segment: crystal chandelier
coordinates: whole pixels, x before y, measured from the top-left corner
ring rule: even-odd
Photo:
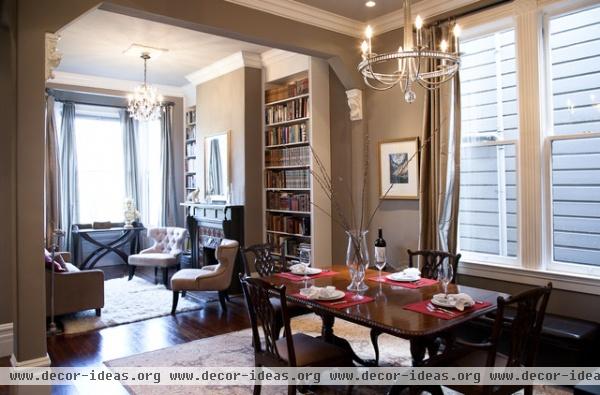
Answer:
[[[160,117],[161,109],[163,98],[161,94],[160,96],[155,88],[147,84],[147,62],[150,58],[149,54],[145,52],[140,56],[144,61],[144,83],[136,88],[133,94],[128,95],[128,111],[131,117],[139,121],[149,121],[154,120]]]
[[[423,42],[423,21],[421,17],[417,16],[414,23],[416,34],[413,33],[413,25],[410,7],[410,0],[404,0],[403,6],[404,12],[404,40],[397,52],[378,54],[372,52],[371,41],[374,32],[371,27],[367,26],[365,33],[366,40],[361,43],[362,60],[357,67],[368,86],[377,90],[386,90],[399,85],[404,93],[405,102],[412,103],[417,98],[414,89],[415,82],[427,89],[432,90],[437,89],[444,83],[452,79],[458,70],[460,64],[459,45],[458,38],[461,32],[459,25],[455,24],[453,30],[453,43],[449,44],[446,39],[442,39],[439,45],[439,49],[429,48]],[[381,71],[391,69],[395,71]],[[374,70],[379,67],[379,71]]]

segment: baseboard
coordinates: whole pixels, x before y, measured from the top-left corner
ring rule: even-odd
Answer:
[[[44,357],[42,357],[24,361],[17,361],[15,356],[16,355],[12,354],[10,360],[12,367],[48,367],[51,365],[51,361],[47,353]]]
[[[0,324],[0,357],[5,357],[11,355],[13,351],[13,323],[6,323],[4,324]]]

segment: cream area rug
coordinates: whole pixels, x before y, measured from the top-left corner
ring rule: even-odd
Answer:
[[[254,366],[254,356],[251,344],[251,329],[236,332],[204,339],[164,349],[106,362],[105,365],[112,367],[168,367],[210,366],[219,367]],[[138,395],[161,395],[165,394],[182,395],[210,394],[219,395],[248,395],[252,393],[252,387],[234,386],[212,386],[208,387],[198,386],[133,386],[127,388],[130,393]],[[383,334],[379,338],[381,366],[411,366],[409,341]],[[374,358],[374,352],[369,339],[369,329],[338,319],[334,325],[335,334],[348,340],[357,354],[364,358]],[[312,314],[292,319],[292,333],[303,332],[313,336],[319,336],[321,329],[321,319]],[[389,388],[385,386],[375,386],[371,387],[354,387],[352,395],[374,395],[385,394]],[[548,387],[538,387],[534,392],[535,394],[554,395],[565,395],[571,393],[558,388]],[[334,389],[318,386],[313,389],[320,394],[344,394],[347,388],[343,387]],[[269,395],[286,393],[286,388],[275,386],[263,386],[262,394]],[[455,394],[455,392],[444,388],[445,395]]]
[[[105,303],[101,317],[96,317],[94,309],[64,316],[58,319],[62,322],[64,334],[74,334],[148,319],[167,315],[171,313],[172,299],[172,292],[160,284],[156,285],[136,276],[130,281],[125,277],[105,281]],[[177,309],[178,312],[194,310],[202,308],[203,304],[199,304],[188,298],[180,298]],[[205,302],[217,300],[214,295],[206,294]]]

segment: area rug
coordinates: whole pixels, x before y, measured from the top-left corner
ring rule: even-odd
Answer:
[[[96,316],[94,310],[89,310],[64,316],[59,319],[63,327],[64,334],[74,334],[148,319],[167,315],[171,313],[172,299],[172,292],[165,288],[163,284],[156,285],[136,276],[130,281],[125,277],[105,281],[105,304],[100,318]],[[204,305],[187,298],[180,298],[177,309],[178,312],[190,311],[200,309]],[[204,302],[211,302],[217,300],[213,294],[206,294]]]
[[[105,362],[108,367],[166,367],[213,366],[217,367],[254,366],[253,350],[251,344],[251,330],[247,329],[159,350]],[[208,394],[221,395],[247,395],[252,393],[252,387],[234,386],[212,386],[208,387],[178,386],[133,386],[127,388],[130,393],[138,395],[161,395],[165,394],[184,395]],[[409,341],[383,334],[379,338],[381,366],[410,366],[411,361]],[[349,341],[357,354],[361,357],[369,359],[374,357],[373,349],[369,339],[369,329],[339,319],[335,324],[335,333]],[[319,336],[321,329],[321,319],[312,314],[292,319],[292,331],[306,333],[313,336]],[[385,394],[389,388],[384,386],[375,386],[371,387],[355,387],[351,394],[360,395],[374,395]],[[554,395],[565,395],[569,392],[553,387],[538,387],[534,392],[535,394]],[[261,393],[265,395],[286,393],[286,389],[278,386],[264,386]],[[320,394],[346,393],[344,387],[336,389],[316,386],[315,391]],[[455,392],[444,388],[445,395],[455,394]]]

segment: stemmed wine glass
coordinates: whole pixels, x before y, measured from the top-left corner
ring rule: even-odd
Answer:
[[[378,280],[382,280],[382,271],[383,269],[386,265],[386,259],[380,260],[375,259],[375,266],[378,270],[379,274],[378,275]]]
[[[438,281],[442,284],[445,296],[445,300],[448,301],[448,284],[452,281],[454,274],[452,265],[448,262],[442,262],[438,267],[437,273],[437,277]]]

